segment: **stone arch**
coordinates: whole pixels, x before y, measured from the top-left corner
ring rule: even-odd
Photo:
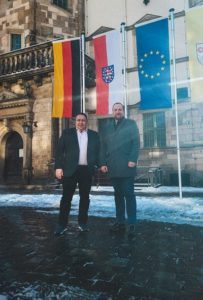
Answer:
[[[25,137],[23,133],[22,126],[21,128],[20,124],[16,124],[13,126],[8,126],[10,127],[4,126],[0,131],[0,181],[4,182],[8,182],[12,176],[15,183],[17,179],[21,181],[22,179],[23,163],[23,152],[25,141]],[[8,168],[13,168],[13,175],[12,173],[10,169]]]
[[[7,133],[5,147],[5,160],[3,173],[4,181],[7,182],[13,182],[11,183],[17,182],[22,179],[23,171],[23,140],[19,134],[15,131],[10,131],[12,132]]]

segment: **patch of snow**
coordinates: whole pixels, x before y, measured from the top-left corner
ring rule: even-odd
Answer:
[[[181,224],[188,224],[196,226],[203,226],[203,200],[197,197],[188,197],[181,200],[177,197],[169,196],[156,196],[156,193],[153,197],[137,196],[137,218],[139,219],[174,223]],[[36,208],[38,212],[58,213],[58,210],[61,196],[54,194],[32,194],[27,195],[17,194],[2,194],[0,197],[0,206],[19,206]],[[105,217],[115,217],[115,212],[114,195],[101,195],[91,195],[91,199],[89,213],[90,216]],[[79,196],[75,194],[72,201],[71,214],[74,215],[78,215],[78,210]]]

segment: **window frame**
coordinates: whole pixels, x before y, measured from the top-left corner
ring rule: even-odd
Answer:
[[[181,87],[177,88],[177,101],[178,103],[187,102],[189,101],[189,92],[188,87]]]
[[[60,9],[68,10],[69,6],[68,7],[68,3],[69,5],[68,0],[52,0],[52,4],[57,6],[58,7],[62,8]]]
[[[165,112],[155,112],[153,113],[147,113],[143,114],[143,147],[146,148],[165,148],[166,146],[166,123]]]
[[[10,36],[10,50],[13,51],[18,50],[22,48],[22,35],[17,33],[11,33]],[[17,42],[15,41],[14,41],[14,38],[20,38],[20,44],[18,40]],[[19,43],[19,47],[17,46],[18,47],[14,46],[17,44],[18,45]]]

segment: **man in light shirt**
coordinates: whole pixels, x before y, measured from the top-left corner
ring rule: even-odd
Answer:
[[[86,114],[80,112],[76,117],[75,128],[65,129],[60,137],[55,159],[55,174],[57,179],[62,180],[63,190],[63,194],[60,203],[60,208],[58,225],[55,231],[55,235],[62,235],[67,230],[68,218],[70,212],[72,199],[77,186],[78,184],[80,199],[79,205],[78,222],[80,231],[88,231],[87,223],[88,219],[88,211],[90,202],[89,197],[94,169],[98,165],[99,145],[99,138],[97,132],[86,128],[88,122]]]

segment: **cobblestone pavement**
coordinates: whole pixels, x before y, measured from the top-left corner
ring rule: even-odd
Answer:
[[[90,232],[80,233],[77,229],[77,221],[75,217],[71,217],[69,229],[64,236],[56,238],[53,234],[57,216],[50,213],[42,213],[30,208],[12,208],[0,207],[0,300],[5,295],[11,299],[47,299],[51,300],[58,299],[111,299],[134,300],[138,299],[183,300],[196,300],[203,299],[203,228],[194,226],[144,221],[138,222],[135,236],[130,238],[126,234],[118,235],[110,234],[109,227],[113,220],[101,218],[89,218]]]

